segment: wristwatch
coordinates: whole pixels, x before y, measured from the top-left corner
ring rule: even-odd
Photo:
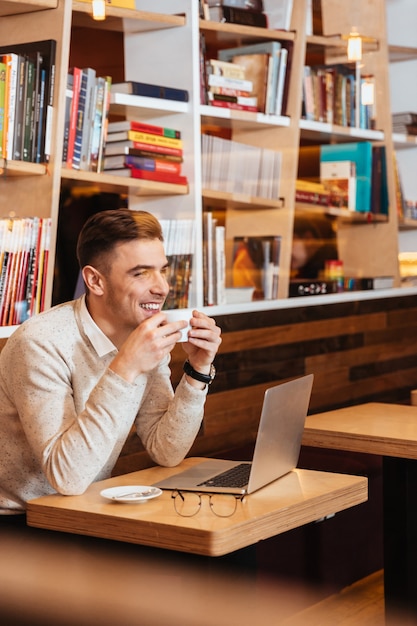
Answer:
[[[184,372],[190,377],[207,385],[211,384],[215,377],[216,372],[215,368],[213,364],[211,364],[210,369],[210,374],[204,374],[196,371],[187,359],[184,363],[183,368]]]

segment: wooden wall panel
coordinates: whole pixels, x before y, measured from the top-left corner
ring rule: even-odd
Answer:
[[[316,374],[309,413],[319,412],[370,401],[409,403],[410,391],[417,387],[417,302],[413,296],[349,302],[217,317],[217,321],[223,330],[223,343],[216,359],[217,375],[208,395],[204,422],[201,432],[191,450],[190,455],[217,455],[253,444],[264,391],[268,386],[308,373]],[[134,470],[150,463],[135,435],[129,439],[115,469],[115,473]],[[172,354],[173,383],[177,383],[182,374],[182,365],[185,355],[179,344]]]

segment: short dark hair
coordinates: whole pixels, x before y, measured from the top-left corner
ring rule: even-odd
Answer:
[[[77,257],[81,269],[87,265],[91,265],[97,268],[105,263],[108,256],[118,244],[138,239],[149,240],[157,239],[163,242],[163,235],[160,223],[153,215],[145,211],[135,211],[127,209],[104,210],[95,214],[86,221],[79,235],[77,245]]]

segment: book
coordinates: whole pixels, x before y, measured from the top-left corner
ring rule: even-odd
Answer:
[[[105,122],[105,103],[106,81],[105,77],[97,77],[95,82],[93,102],[91,137],[89,147],[89,169],[92,171],[99,171],[99,163],[100,143],[103,126]]]
[[[218,59],[212,58],[207,61],[207,74],[213,74],[223,76],[231,78],[245,79],[245,68],[238,64],[231,61],[226,61]]]
[[[107,139],[107,134],[109,118],[110,107],[111,91],[112,77],[108,75],[104,76],[103,112],[102,115],[102,120],[100,129],[99,144],[99,148],[97,158],[97,165],[92,169],[96,169],[99,173],[102,169],[105,147]]]
[[[111,85],[111,93],[123,93],[133,95],[156,98],[188,102],[189,98],[188,90],[134,81],[124,81],[126,82],[114,83]]]
[[[209,74],[207,78],[207,83],[208,87],[224,87],[234,89],[236,89],[247,92],[252,93],[253,87],[252,81],[244,79],[234,78],[218,75],[213,74]]]
[[[81,69],[81,74],[78,101],[78,106],[76,114],[76,121],[74,141],[72,160],[72,169],[81,169],[81,162],[83,138],[83,132],[87,117],[87,100],[89,97],[89,89],[88,85],[89,79],[89,75],[88,68],[84,69]]]
[[[180,175],[181,171],[181,163],[133,155],[129,154],[125,155],[119,155],[105,158],[104,165],[104,171],[111,169],[115,169],[127,167],[132,167],[145,170],[159,172],[166,172]]]
[[[30,161],[32,151],[31,147],[32,137],[32,127],[34,123],[35,105],[34,99],[36,75],[35,74],[35,63],[31,58],[27,58],[26,86],[24,112],[24,126],[22,146],[22,159],[25,161]]]
[[[320,145],[320,162],[337,161],[347,161],[354,162],[356,171],[356,195],[355,210],[361,212],[371,212],[372,170],[372,146],[371,142],[366,141],[362,142],[357,142],[338,144]]]
[[[356,172],[355,163],[351,161],[320,161],[320,176],[321,182],[324,188],[328,193],[329,206],[347,209],[354,211],[356,204]]]
[[[6,71],[7,67],[5,63],[0,60],[0,158],[3,158],[3,143],[4,139],[5,117],[5,112],[6,84]]]
[[[375,214],[388,215],[389,211],[389,200],[387,176],[386,157],[386,150],[385,146],[379,145],[374,145],[372,148],[372,180],[371,203],[371,212]]]
[[[165,127],[134,120],[121,120],[123,121],[109,122],[108,127],[108,133],[132,130],[147,133],[154,134],[166,137],[181,139],[181,131],[176,129]]]
[[[150,151],[156,154],[161,154],[182,157],[183,153],[182,149],[159,145],[129,140],[124,141],[110,142],[106,142],[105,151],[105,155],[108,156],[118,154],[125,154],[127,149],[134,149]]]
[[[123,141],[127,140],[154,145],[182,150],[183,146],[183,142],[181,139],[154,134],[133,130],[128,130],[124,131],[107,133],[107,143],[111,143],[115,141]]]
[[[378,276],[376,277],[355,277],[351,278],[347,277],[344,278],[344,289],[350,291],[362,290],[381,289],[388,289],[393,288],[394,284],[394,276]]]
[[[188,185],[188,180],[186,176],[165,172],[155,171],[151,171],[140,169],[134,167],[130,167],[131,176],[132,178],[169,183],[183,185]]]
[[[10,52],[2,54],[2,62],[6,64],[6,72],[5,123],[4,138],[3,153],[5,159],[12,160],[13,158],[14,127],[16,104],[18,66],[18,55]]]
[[[230,23],[263,28],[267,28],[268,19],[265,13],[245,8],[225,6],[208,7],[208,18],[213,21]]]
[[[74,67],[71,71],[73,76],[71,109],[70,113],[67,158],[67,167],[72,168],[74,151],[75,139],[77,129],[78,109],[78,105],[82,73],[82,69],[78,67]]]
[[[281,49],[281,44],[278,42],[261,42],[263,43],[252,44],[226,49],[221,49],[218,53],[219,59],[226,61],[240,62],[239,57],[243,55],[258,54],[263,54],[267,55],[268,61],[268,67],[266,75],[265,102],[264,107],[259,109],[268,114],[275,113],[277,92],[278,79],[280,63],[280,58],[279,54]]]
[[[244,111],[253,112],[258,113],[258,106],[241,104],[237,102],[231,102],[220,100],[213,99],[209,101],[209,105],[212,106],[237,110]]]
[[[88,67],[83,69],[83,75],[86,74],[87,78],[86,82],[85,99],[85,105],[82,119],[81,138],[81,147],[80,154],[79,169],[84,170],[89,170],[90,166],[91,150],[91,142],[93,131],[93,127],[95,116],[95,102],[96,80],[96,71],[92,68]],[[80,104],[82,95],[80,92]]]
[[[117,154],[111,155],[106,155],[103,162],[104,168],[114,168],[121,167],[121,163],[124,163],[126,155],[129,155],[153,159],[157,159],[160,161],[177,163],[179,164],[183,162],[183,156],[178,156],[166,154],[161,154],[151,150],[144,150],[126,147],[126,148]]]

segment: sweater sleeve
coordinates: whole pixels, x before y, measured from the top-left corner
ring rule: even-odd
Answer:
[[[207,387],[203,390],[197,389],[188,384],[184,376],[177,387],[174,395],[170,379],[170,371],[167,358],[150,376],[148,389],[136,421],[136,430],[147,452],[157,464],[165,466],[175,466],[183,460],[197,436],[203,417],[205,400],[207,393]]]
[[[97,356],[79,348],[69,358],[60,342],[37,336],[31,331],[15,333],[4,349],[8,352],[8,358],[2,361],[3,366],[1,374],[7,386],[7,394],[16,407],[20,423],[33,458],[31,472],[38,464],[53,489],[65,495],[75,495],[83,492],[93,481],[108,477],[133,424],[146,388],[146,377],[131,385],[101,363]],[[51,337],[58,329],[48,328]]]

